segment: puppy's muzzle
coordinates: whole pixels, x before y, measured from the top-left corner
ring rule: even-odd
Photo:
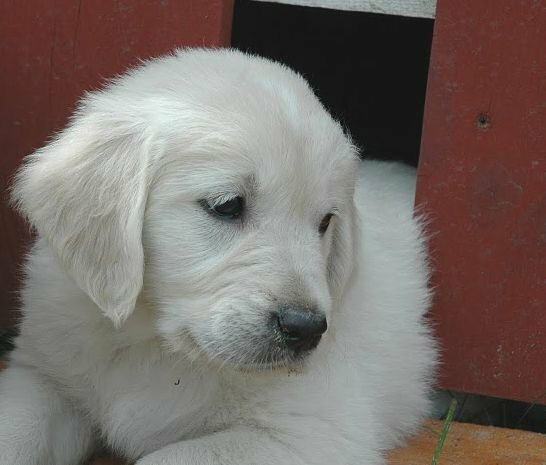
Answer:
[[[284,304],[279,306],[277,312],[274,316],[274,321],[279,331],[284,342],[288,348],[297,354],[313,350],[319,343],[323,334],[327,329],[327,323],[325,315],[316,308],[311,308],[295,305]]]

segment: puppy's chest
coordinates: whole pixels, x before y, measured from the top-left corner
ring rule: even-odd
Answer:
[[[95,419],[110,446],[122,449],[131,459],[151,452],[173,442],[198,436],[215,429],[221,429],[223,423],[227,422],[230,414],[223,404],[219,380],[214,374],[193,371],[187,367],[161,363],[157,365],[139,366],[122,366],[110,373],[99,386],[95,394]]]

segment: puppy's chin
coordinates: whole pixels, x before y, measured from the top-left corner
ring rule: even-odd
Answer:
[[[235,363],[228,360],[223,362],[235,370],[247,373],[269,371],[274,371],[301,372],[304,368],[311,352],[300,353],[296,354],[288,350],[281,350],[266,355],[260,359],[253,360],[252,358],[245,360],[241,359],[240,361]]]
[[[288,358],[271,362],[265,362],[250,364],[231,365],[231,368],[242,373],[260,373],[267,372],[294,373],[296,374],[304,371],[308,357],[300,355],[294,358]]]
[[[254,374],[258,375],[264,373],[294,374],[303,373],[307,364],[308,357],[299,355],[299,356],[290,358],[290,357],[269,362],[244,363],[236,364],[228,361],[219,365],[230,370],[244,374]]]
[[[265,341],[257,339],[251,344],[245,344],[237,345],[229,342],[223,346],[221,343],[216,342],[208,344],[200,344],[197,338],[192,335],[190,331],[185,331],[179,338],[176,344],[169,343],[170,351],[182,354],[193,363],[203,363],[218,368],[227,368],[246,373],[269,371],[286,371],[290,373],[296,373],[303,370],[309,357],[314,350],[295,352],[286,347],[283,343],[275,340]]]

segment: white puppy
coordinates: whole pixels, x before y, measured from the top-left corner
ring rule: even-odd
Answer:
[[[0,465],[77,465],[102,446],[140,465],[345,465],[383,464],[382,451],[395,445],[417,428],[428,407],[427,396],[436,354],[423,317],[430,302],[423,231],[413,215],[414,171],[396,164],[361,163],[340,125],[329,116],[302,77],[279,64],[233,51],[185,50],[147,63],[84,98],[71,124],[45,147],[30,157],[18,174],[12,195],[39,235],[27,259],[20,331],[8,368],[0,374]]]

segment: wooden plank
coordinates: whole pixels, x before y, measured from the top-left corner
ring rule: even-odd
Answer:
[[[96,88],[105,79],[123,71],[140,59],[165,53],[178,46],[216,46],[229,45],[233,0],[211,0],[206,2],[195,0],[161,1],[135,0],[120,0],[99,2],[63,0],[0,1],[0,56],[2,64],[0,87],[0,142],[3,150],[0,159],[0,191],[4,193],[15,170],[23,157],[42,145],[48,136],[63,127],[77,99],[86,90]],[[23,249],[28,240],[27,228],[6,205],[4,194],[0,206],[0,328],[13,322],[13,310],[16,306],[17,272]]]
[[[515,430],[460,423],[452,423],[450,430],[443,447],[439,464],[444,465],[544,465],[546,454],[546,436],[539,434]],[[393,451],[389,456],[388,465],[425,465],[431,463],[437,439],[442,427],[442,422],[431,420],[426,424],[421,433],[410,441],[407,446]]]
[[[438,4],[426,104],[418,186],[418,202],[430,217],[431,246],[437,291],[433,314],[444,351],[440,385],[445,388],[520,400],[546,402],[546,343],[546,179],[546,60],[544,54],[546,39],[546,2],[531,0],[439,0]]]
[[[434,18],[435,12],[436,0],[253,0],[256,1],[281,3],[285,4],[312,7],[335,9],[347,11],[364,12],[391,15],[396,15],[412,17],[430,18]]]

